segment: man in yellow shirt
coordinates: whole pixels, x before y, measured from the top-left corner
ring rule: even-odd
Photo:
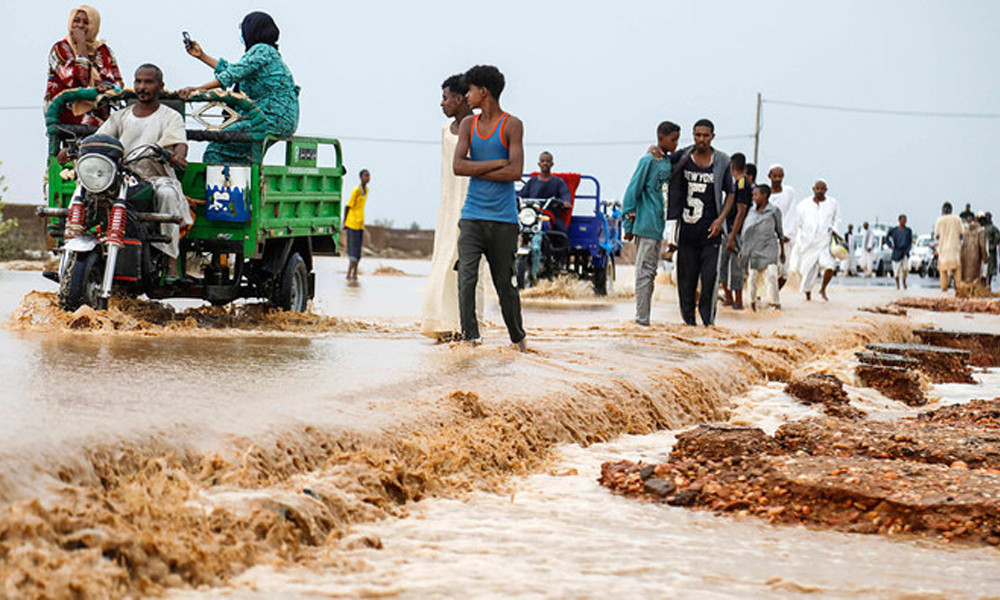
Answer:
[[[370,172],[365,168],[359,172],[360,184],[353,189],[344,216],[343,224],[347,241],[347,252],[349,259],[349,264],[346,279],[350,281],[357,281],[358,264],[360,260],[363,242],[364,218],[364,210],[369,190]]]

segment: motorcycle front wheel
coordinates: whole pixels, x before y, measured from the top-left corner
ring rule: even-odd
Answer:
[[[59,296],[60,306],[63,310],[73,312],[85,304],[99,310],[107,309],[107,299],[101,296],[101,290],[103,275],[103,261],[98,250],[85,253],[73,253],[67,260],[65,274],[60,282]]]
[[[516,261],[515,269],[516,281],[516,287],[520,290],[526,289],[530,284],[531,255],[518,255]]]

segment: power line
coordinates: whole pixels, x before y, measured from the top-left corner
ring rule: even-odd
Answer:
[[[762,102],[768,104],[781,105],[802,108],[840,112],[901,116],[951,118],[980,119],[1000,119],[1000,113],[971,113],[903,110],[891,109],[881,109],[839,106],[770,99],[764,98]]]
[[[566,141],[542,142],[526,141],[525,145],[575,146],[613,146],[624,145],[633,146],[651,143],[649,138],[644,140],[606,141]],[[752,139],[754,134],[740,134],[738,135],[716,136],[715,140]]]
[[[524,145],[535,146],[634,146],[649,143],[650,139],[640,140],[588,141],[584,140],[562,141],[526,141]],[[422,145],[440,145],[440,140],[431,140],[362,136],[337,136],[340,141],[352,141],[370,143],[388,143]],[[0,106],[0,111],[35,110],[42,110],[42,106]],[[721,140],[750,139],[755,136],[751,134],[738,134],[740,135],[717,136],[716,139]]]
[[[354,141],[376,143],[395,143],[406,144],[429,145],[441,145],[441,140],[427,140],[411,139],[389,138],[358,136],[336,136],[339,141]]]
[[[648,144],[651,140],[640,140],[588,141],[583,140],[567,141],[538,141],[526,140],[525,145],[532,146],[632,146]],[[374,143],[397,143],[427,145],[440,145],[440,140],[430,140],[353,136],[337,136],[342,141],[356,141]],[[753,134],[739,134],[741,135],[716,136],[716,140],[750,139],[754,137]]]

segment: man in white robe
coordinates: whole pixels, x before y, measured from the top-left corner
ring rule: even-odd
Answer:
[[[779,289],[784,286],[789,270],[791,257],[793,253],[797,219],[796,214],[795,191],[792,187],[783,184],[785,173],[783,166],[779,164],[770,165],[767,175],[770,181],[770,187],[772,191],[769,202],[775,206],[781,211],[786,255],[787,260],[779,261]]]
[[[863,223],[861,250],[861,257],[862,267],[866,277],[871,277],[873,268],[874,256],[874,252],[876,241],[874,233],[870,228],[867,221]]]
[[[854,276],[856,267],[855,262],[854,248],[855,244],[855,234],[853,228],[853,224],[849,224],[844,236],[844,242],[846,243],[848,250],[848,257],[840,262],[840,266],[847,276]]]
[[[813,197],[802,200],[796,207],[796,223],[795,254],[792,259],[791,270],[797,272],[801,277],[800,291],[805,294],[807,301],[811,299],[811,293],[821,272],[822,282],[819,294],[824,300],[828,300],[826,289],[833,276],[837,263],[830,250],[833,233],[838,229],[840,224],[839,205],[835,199],[826,195],[828,188],[826,181],[820,179],[813,185]]]
[[[469,178],[454,175],[452,164],[460,122],[472,112],[465,98],[465,93],[468,89],[461,75],[452,75],[442,85],[442,100],[440,105],[444,114],[451,119],[442,128],[442,139],[441,197],[435,230],[432,262],[424,297],[421,330],[423,334],[440,342],[460,339],[461,326],[459,317],[457,272],[455,268],[458,260],[458,224],[462,206],[467,194]],[[477,318],[482,322],[482,312],[486,266],[484,260],[476,293]]]

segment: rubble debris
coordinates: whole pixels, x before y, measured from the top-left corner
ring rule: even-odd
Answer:
[[[935,346],[915,344],[889,343],[867,344],[867,349],[876,353],[883,353],[900,355],[918,361],[918,369],[925,374],[935,383],[975,383],[969,365],[970,351]]]
[[[794,379],[785,386],[785,392],[807,404],[820,405],[826,415],[849,419],[855,419],[862,418],[867,414],[863,411],[851,406],[842,381],[833,374],[825,373],[813,373],[803,377]]]
[[[772,451],[773,440],[757,427],[723,424],[703,424],[679,436],[671,452],[671,460],[680,459],[703,461],[718,461],[728,458],[755,455]]]
[[[1000,367],[1000,335],[991,333],[964,331],[952,331],[935,328],[919,329],[914,332],[923,343],[948,348],[966,350],[970,352],[970,364],[979,367]]]
[[[643,487],[645,492],[657,495],[663,497],[670,495],[674,492],[676,488],[675,484],[660,478],[652,478],[645,481]]]
[[[847,395],[843,388],[843,383],[834,375],[827,373],[812,373],[806,376],[792,380],[785,386],[785,392],[803,401],[808,404],[845,403],[849,402]]]
[[[906,317],[908,312],[905,309],[898,306],[886,305],[876,305],[872,306],[862,307],[858,309],[859,311],[872,313]]]
[[[849,532],[916,535],[1000,546],[1000,399],[980,400],[927,412],[914,419],[854,422],[832,418],[817,418],[783,425],[772,438],[758,428],[710,425],[697,427],[680,435],[667,463],[651,465],[626,461],[604,463],[599,481],[616,493],[653,502],[762,518],[774,523],[801,523]],[[670,485],[647,485],[658,480]],[[644,484],[642,474],[653,474]]]
[[[914,420],[849,422],[831,419],[798,421],[784,424],[773,434],[780,452],[787,454],[807,454],[817,456],[848,457],[861,457],[949,465],[959,462],[969,467],[1000,470],[1000,431],[980,431],[973,440],[968,428],[948,425],[928,418]]]
[[[945,425],[986,429],[1000,429],[1000,399],[992,400],[985,400],[977,399],[966,403],[947,406],[919,414],[917,419]]]
[[[921,386],[919,376],[908,367],[885,365],[877,365],[861,363],[855,367],[855,374],[861,385],[875,389],[888,398],[916,407],[924,405],[928,402]]]

